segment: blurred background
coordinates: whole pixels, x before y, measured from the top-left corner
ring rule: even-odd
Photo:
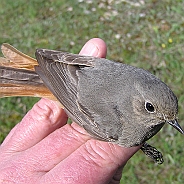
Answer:
[[[143,68],[158,76],[163,81],[168,84],[177,96],[179,101],[179,112],[178,116],[180,125],[184,128],[184,0],[134,0],[103,0],[99,1],[95,0],[32,0],[28,1],[22,0],[1,0],[0,7],[0,44],[5,42],[11,44],[19,50],[33,57],[37,48],[43,48],[68,51],[74,53],[78,53],[85,42],[94,37],[100,37],[107,43],[108,51],[107,58],[113,60]],[[140,151],[129,161],[123,171],[121,183],[167,184],[177,184],[184,183],[184,137],[169,125],[166,125],[155,137],[148,141],[163,153],[165,162],[161,165],[155,164]],[[17,97],[0,99],[0,143],[5,137],[14,125],[19,122],[22,118],[38,99],[38,98]]]

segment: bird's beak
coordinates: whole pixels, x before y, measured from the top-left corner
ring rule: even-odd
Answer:
[[[174,120],[167,121],[167,123],[168,123],[176,129],[181,133],[184,134],[184,131],[179,124],[176,119]]]

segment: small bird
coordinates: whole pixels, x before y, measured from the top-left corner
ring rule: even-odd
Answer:
[[[81,126],[92,136],[97,139],[114,143],[126,147],[130,147],[143,144],[142,151],[156,162],[161,164],[163,161],[162,154],[155,148],[145,142],[152,137],[167,123],[171,125],[184,135],[183,130],[177,121],[178,105],[177,98],[168,86],[154,75],[145,70],[128,65],[112,61],[102,58],[97,58],[89,56],[85,56],[58,51],[45,49],[36,49],[36,60],[24,54],[7,44],[2,44],[2,51],[5,57],[0,59],[0,97],[13,96],[35,96],[44,97],[57,100],[61,103],[67,114],[70,118]]]

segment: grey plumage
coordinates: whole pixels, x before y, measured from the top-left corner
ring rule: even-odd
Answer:
[[[163,126],[167,122],[177,129],[182,133],[184,133],[182,129],[176,121],[178,108],[177,98],[165,83],[150,73],[142,69],[105,59],[79,55],[44,49],[38,49],[36,52],[36,56],[39,66],[35,68],[36,71],[45,84],[57,98],[65,108],[66,113],[77,123],[86,129],[91,135],[100,140],[113,142],[126,147],[129,147],[142,144],[157,133]]]

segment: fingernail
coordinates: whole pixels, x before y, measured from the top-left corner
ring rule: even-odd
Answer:
[[[99,53],[99,50],[97,46],[91,42],[92,43],[86,43],[80,52],[81,55],[92,56],[93,56],[97,57]]]

